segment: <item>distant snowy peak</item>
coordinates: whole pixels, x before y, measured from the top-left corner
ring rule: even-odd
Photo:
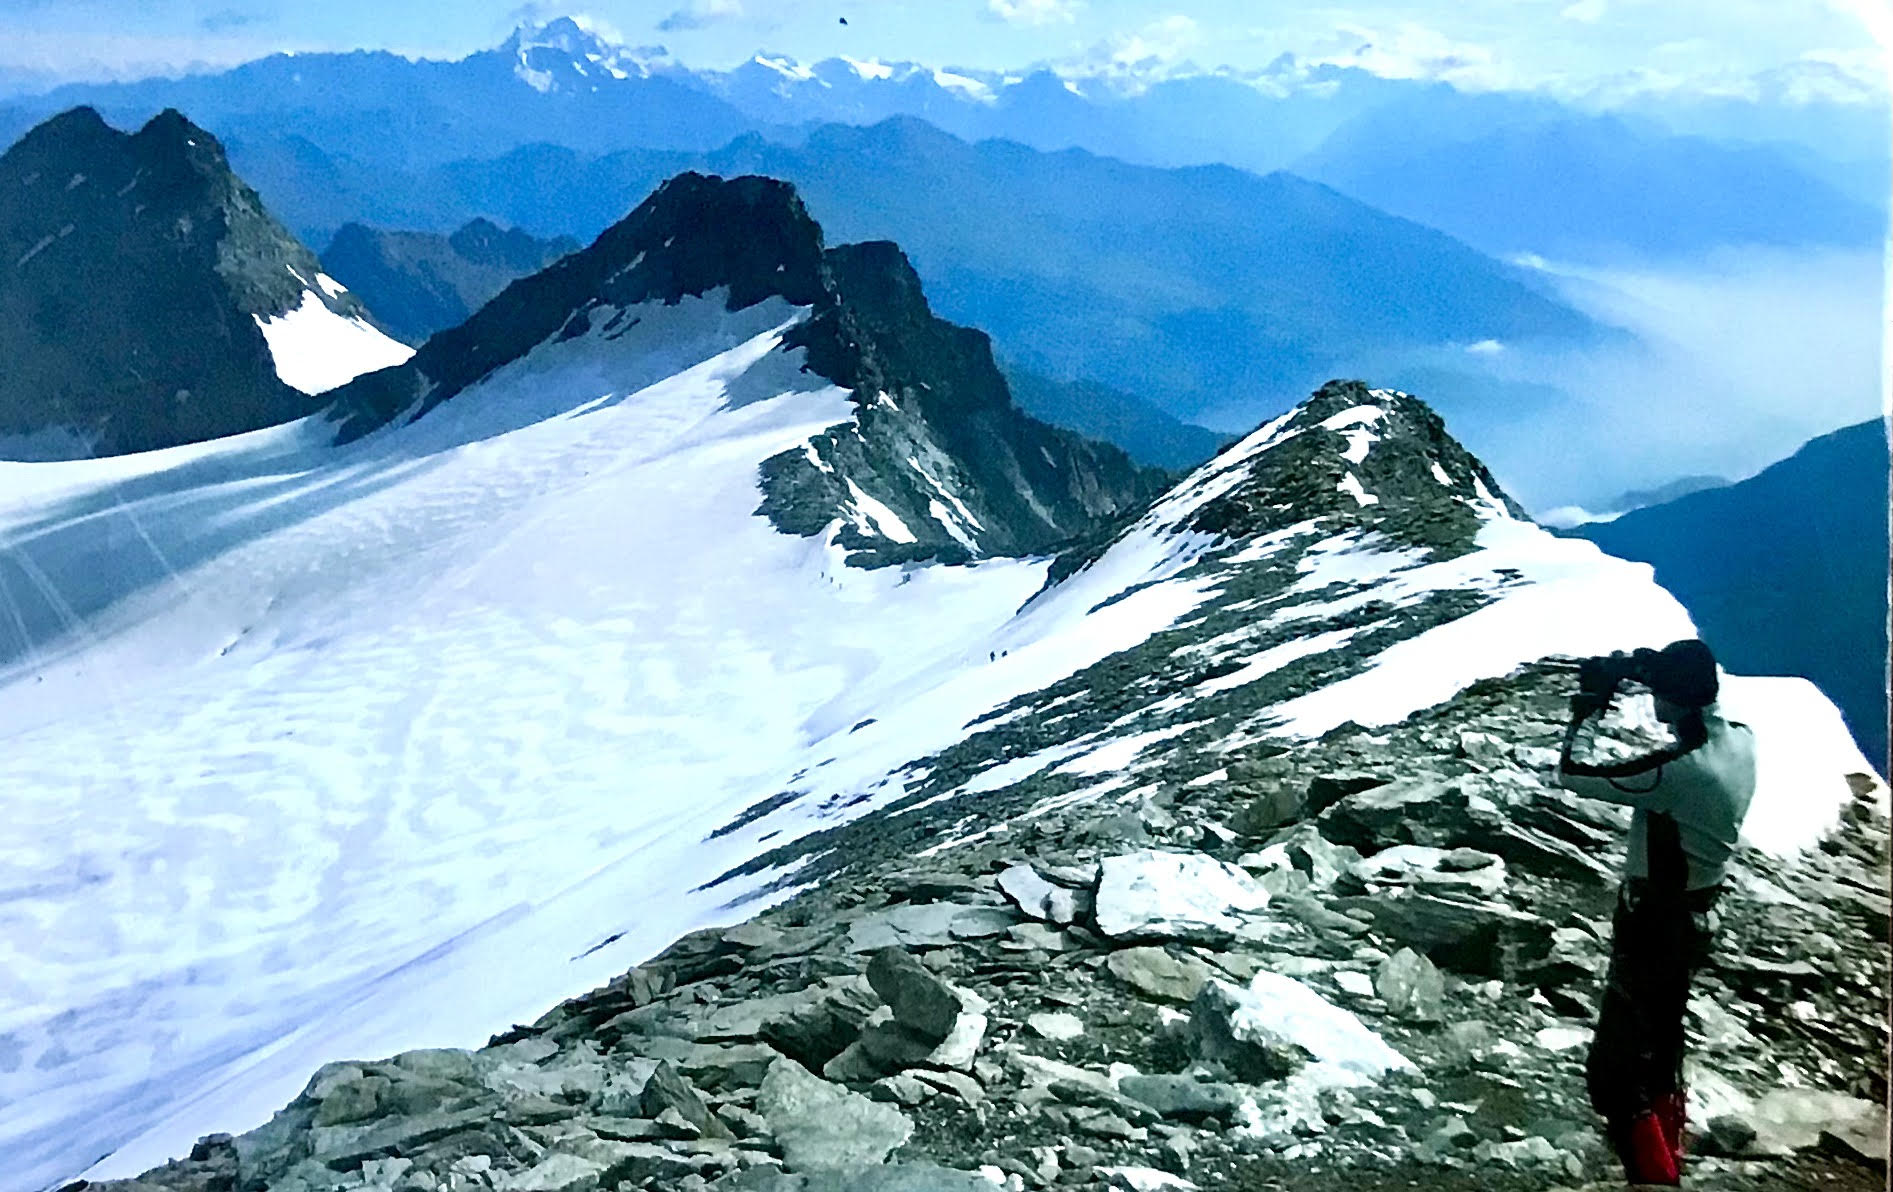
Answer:
[[[664,46],[627,47],[608,40],[583,18],[561,17],[543,25],[521,25],[501,48],[501,53],[511,60],[514,76],[541,93],[595,91],[612,81],[646,78],[667,68],[678,69]]]
[[[1015,407],[985,335],[935,318],[904,253],[885,241],[825,250],[821,231],[790,184],[762,177],[719,178],[688,172],[669,181],[588,247],[508,287],[464,324],[433,336],[407,365],[367,377],[339,391],[332,413],[341,440],[356,438],[392,422],[420,418],[500,370],[582,338],[611,343],[683,300],[715,297],[732,314],[773,299],[801,313],[780,342],[788,370],[852,393],[854,416],[800,447],[761,462],[762,513],[786,534],[828,536],[861,565],[1048,551],[1093,532],[1153,497],[1161,481],[1117,450],[1032,420]],[[725,345],[713,337],[675,342],[637,358],[603,352],[591,355],[599,391],[632,392],[631,377],[647,383],[653,357],[679,373]]]

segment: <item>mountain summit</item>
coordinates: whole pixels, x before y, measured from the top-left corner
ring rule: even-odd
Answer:
[[[431,337],[408,365],[363,379],[339,394],[333,414],[343,442],[395,421],[418,418],[506,369],[516,371],[611,357],[630,361],[665,327],[661,358],[683,362],[686,342],[720,341],[733,325],[781,324],[780,365],[806,389],[829,384],[850,393],[851,414],[830,431],[763,464],[764,511],[785,532],[815,536],[830,526],[858,564],[1029,553],[1053,548],[1139,506],[1158,491],[1160,476],[1137,468],[1122,452],[1036,421],[1016,409],[985,334],[935,318],[907,257],[893,243],[872,242],[825,249],[821,230],[788,183],[753,176],[726,179],[691,172],[670,180],[587,248],[511,285],[462,325]]]
[[[310,397],[369,366],[396,361],[406,352],[366,324],[362,307],[322,273],[315,258],[268,214],[256,194],[232,173],[219,141],[171,109],[128,136],[111,128],[91,108],[78,108],[46,121],[0,157],[0,435],[25,436],[27,454],[119,454],[212,438],[288,421],[320,407]]]

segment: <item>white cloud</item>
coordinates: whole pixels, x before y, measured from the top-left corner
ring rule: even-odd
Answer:
[[[1578,0],[1562,9],[1560,15],[1566,19],[1588,24],[1596,23],[1605,15],[1608,5],[1606,0]]]
[[[988,0],[988,12],[1009,24],[1028,26],[1041,26],[1072,23],[1083,6],[1082,0]]]
[[[1132,31],[1119,33],[1093,45],[1076,57],[1060,64],[1062,72],[1074,75],[1110,78],[1133,89],[1173,74],[1192,72],[1195,68],[1186,56],[1205,41],[1203,29],[1192,17],[1174,12]]]
[[[1519,73],[1490,46],[1452,38],[1437,30],[1407,20],[1385,27],[1341,25],[1327,41],[1325,51],[1307,56],[1310,63],[1356,67],[1385,78],[1441,80],[1471,90],[1495,90],[1520,85]]]
[[[658,24],[657,29],[663,32],[689,31],[725,21],[740,18],[744,15],[743,0],[693,0],[685,7],[675,10]]]

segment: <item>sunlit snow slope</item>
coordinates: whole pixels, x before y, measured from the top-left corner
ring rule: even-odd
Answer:
[[[253,316],[268,345],[277,374],[284,383],[307,394],[319,394],[338,387],[364,373],[403,363],[413,355],[413,349],[387,336],[362,317],[333,311],[315,291],[305,290],[298,305],[273,318]],[[316,278],[324,291],[332,300],[348,291],[323,273]]]
[[[967,566],[843,567],[837,533],[787,537],[758,515],[760,463],[860,414],[780,344],[805,311],[773,298],[731,314],[717,293],[645,310],[636,328],[545,343],[416,420],[335,449],[314,422],[144,457],[0,468],[0,642],[9,643],[0,699],[0,785],[9,795],[0,844],[0,1189],[30,1189],[78,1174],[129,1175],[181,1152],[201,1133],[254,1127],[328,1060],[472,1043],[622,971],[688,929],[743,913],[724,905],[770,874],[700,892],[698,886],[793,835],[902,797],[925,776],[902,768],[967,737],[975,722],[1023,699],[1051,723],[1054,684],[1222,609],[1235,627],[1191,646],[1221,664],[1163,693],[1129,681],[1123,717],[955,788],[961,798],[1054,765],[1100,790],[1123,787],[1206,716],[1241,717],[1229,735],[1318,732],[1342,717],[1319,692],[1256,710],[1228,702],[1298,656],[1310,660],[1445,592],[1480,594],[1478,608],[1414,630],[1347,672],[1349,716],[1382,723],[1530,658],[1664,641],[1690,627],[1647,572],[1521,522],[1463,449],[1394,434],[1408,399],[1376,390],[1374,405],[1308,407],[1262,429],[1186,479],[1082,568],[1045,592],[1046,562],[993,560]],[[1442,559],[1388,537],[1414,474],[1477,543]],[[1753,721],[1783,751],[1800,749],[1761,700]],[[1824,791],[1854,761],[1801,755]],[[781,809],[716,836],[748,806],[783,791]],[[1281,460],[1314,486],[1282,504]],[[1367,617],[1337,630],[1331,618],[1373,598]],[[1420,468],[1381,466],[1404,450]]]

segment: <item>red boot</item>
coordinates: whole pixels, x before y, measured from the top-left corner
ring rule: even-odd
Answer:
[[[1683,1091],[1677,1090],[1657,1099],[1653,1108],[1662,1126],[1664,1136],[1680,1170],[1685,1153],[1686,1127],[1686,1097]]]
[[[1634,1185],[1676,1186],[1680,1184],[1676,1155],[1669,1142],[1663,1120],[1655,1110],[1645,1110],[1630,1121],[1623,1132],[1620,1154],[1624,1164],[1627,1182]]]

